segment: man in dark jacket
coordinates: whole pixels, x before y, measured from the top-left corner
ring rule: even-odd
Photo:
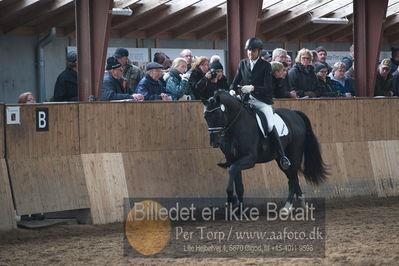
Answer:
[[[143,78],[144,74],[143,70],[137,66],[134,65],[128,58],[129,54],[128,50],[124,48],[117,48],[114,54],[114,56],[122,66],[124,70],[123,75],[123,77],[129,85],[129,86],[133,92],[136,89],[137,85],[142,78]]]
[[[247,40],[245,47],[248,58],[241,60],[233,81],[230,87],[231,91],[231,94],[237,93],[238,85],[242,82],[241,92],[246,93],[250,93],[249,102],[259,110],[264,113],[268,122],[268,131],[273,141],[274,147],[280,158],[279,162],[281,167],[285,170],[289,168],[291,164],[289,160],[285,155],[284,150],[280,141],[280,138],[275,127],[274,118],[272,107],[273,101],[272,72],[270,63],[260,59],[260,55],[263,45],[261,40],[256,38],[251,38]]]
[[[107,60],[106,70],[108,71],[108,74],[105,74],[104,77],[101,96],[101,100],[103,101],[118,100],[131,99],[136,101],[140,101],[144,99],[143,95],[137,94],[133,94],[129,86],[123,79],[123,69],[121,65],[115,57],[109,57]]]
[[[392,63],[390,59],[386,58],[386,59],[382,60],[378,68],[374,92],[374,96],[394,96],[394,78],[390,72],[392,65]]]
[[[327,60],[327,50],[322,46],[320,46],[315,49],[317,53],[318,59],[318,63],[320,63],[324,65],[327,69],[328,71],[327,75],[328,74],[332,71],[332,67],[328,64],[326,60]]]
[[[149,100],[161,100],[165,101],[172,100],[172,98],[166,94],[166,90],[164,86],[159,81],[162,75],[163,65],[159,64],[155,62],[150,62],[146,68],[146,74],[143,78],[139,83],[136,89],[136,93],[144,95],[144,100],[148,101]]]
[[[77,77],[77,55],[75,51],[70,51],[67,55],[67,66],[65,70],[59,75],[56,81],[54,89],[54,101],[59,102],[76,101],[78,100]]]

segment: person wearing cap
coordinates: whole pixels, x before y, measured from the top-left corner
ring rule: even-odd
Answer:
[[[77,63],[77,54],[74,50],[67,53],[67,64],[66,68],[57,78],[54,88],[54,98],[53,96],[54,101],[58,102],[77,101],[78,99],[77,75],[78,68]]]
[[[128,50],[124,48],[117,48],[114,54],[114,56],[122,66],[124,70],[123,73],[123,77],[126,81],[130,88],[134,91],[136,88],[139,82],[143,77],[144,75],[144,71],[140,68],[134,65],[128,58],[129,54]]]
[[[320,92],[319,96],[322,97],[337,97],[340,95],[339,94],[335,89],[331,87],[331,78],[327,75],[328,71],[328,69],[326,65],[322,64],[322,62],[317,62],[315,65],[315,72],[317,77],[317,81]]]
[[[326,49],[322,46],[320,46],[315,49],[315,50],[317,53],[318,58],[318,62],[322,64],[327,68],[328,72],[328,75],[331,72],[332,68],[326,61],[327,59],[327,53]]]
[[[230,94],[234,95],[235,93],[239,93],[238,87],[240,84],[244,85],[240,88],[240,92],[249,94],[249,103],[265,114],[268,124],[268,131],[274,145],[274,148],[278,155],[279,159],[279,164],[283,170],[287,170],[291,164],[289,160],[285,155],[285,153],[275,126],[273,111],[272,107],[273,99],[272,72],[270,63],[260,59],[260,55],[263,45],[262,41],[259,39],[254,37],[247,40],[245,46],[248,58],[241,60],[237,69],[237,71],[230,87]]]
[[[227,82],[227,78],[224,75],[223,70],[223,66],[220,62],[220,57],[215,55],[211,57],[210,64],[210,72],[212,77],[211,77],[210,81],[204,91],[199,92],[199,95],[200,93],[202,99],[208,99],[213,96],[215,91],[220,90],[230,91],[229,90],[229,86]]]
[[[165,87],[160,83],[159,79],[161,78],[162,74],[163,65],[155,62],[150,62],[146,67],[146,73],[139,83],[136,89],[136,93],[142,94],[144,96],[144,100],[149,101],[160,100],[167,101],[172,99],[166,92]]]
[[[377,71],[377,75],[374,92],[374,96],[394,96],[394,88],[393,86],[394,78],[390,72],[392,67],[392,63],[390,59],[387,58],[382,60],[379,66]]]
[[[106,69],[108,72],[108,74],[105,74],[104,77],[101,96],[101,100],[104,101],[118,100],[131,99],[136,101],[140,101],[144,99],[143,95],[137,94],[132,94],[132,90],[130,88],[128,84],[124,84],[123,75],[123,68],[116,58],[112,56],[107,59]]]
[[[266,50],[262,50],[261,54],[260,55],[261,59],[265,61],[270,63],[271,59],[271,57],[270,53]]]

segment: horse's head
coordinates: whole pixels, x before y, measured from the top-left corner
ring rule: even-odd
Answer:
[[[220,102],[220,96],[215,93],[215,96],[203,102],[205,106],[204,111],[204,116],[207,122],[208,126],[208,130],[210,134],[210,144],[213,148],[217,148],[221,145],[225,132],[225,127],[227,126],[228,120],[226,106]]]

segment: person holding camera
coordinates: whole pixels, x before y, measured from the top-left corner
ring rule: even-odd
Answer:
[[[223,67],[217,58],[212,64],[211,62],[211,69],[209,69],[209,60],[205,57],[199,57],[193,65],[191,75],[189,80],[189,84],[192,91],[194,95],[195,99],[207,99],[213,96],[215,91],[221,89],[228,91],[227,79],[223,74]]]

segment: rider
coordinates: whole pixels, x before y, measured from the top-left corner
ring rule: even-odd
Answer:
[[[280,166],[285,170],[289,168],[291,164],[289,160],[285,155],[280,139],[275,126],[272,107],[273,101],[272,72],[270,63],[260,59],[259,56],[262,50],[262,41],[257,38],[251,38],[246,41],[245,48],[247,51],[248,58],[241,60],[235,76],[230,88],[230,94],[234,95],[237,90],[239,84],[242,82],[241,93],[250,93],[249,99],[249,103],[265,114],[268,124],[268,130],[269,134],[272,138],[272,142],[277,153],[278,153]]]

